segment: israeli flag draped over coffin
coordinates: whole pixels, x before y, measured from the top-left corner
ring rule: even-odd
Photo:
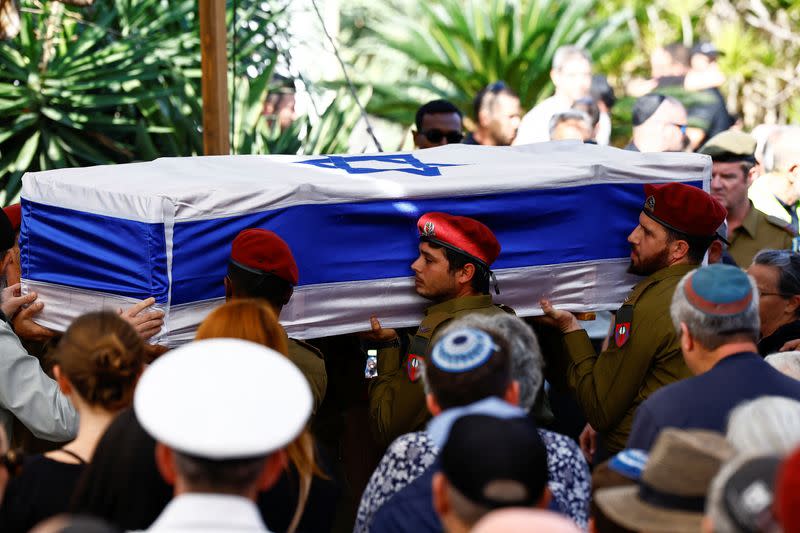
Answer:
[[[190,340],[200,320],[224,299],[224,280],[232,239],[243,229],[257,226],[273,230],[289,243],[299,267],[299,285],[280,319],[291,336],[309,338],[367,330],[372,313],[387,327],[416,325],[427,302],[415,294],[411,264],[418,252],[417,218],[428,210],[478,218],[494,231],[503,249],[493,267],[502,293],[494,299],[511,306],[522,316],[539,314],[538,299],[547,295],[556,305],[576,311],[617,309],[636,280],[625,273],[630,253],[626,238],[636,224],[643,201],[643,183],[681,181],[708,188],[710,158],[687,153],[645,154],[570,142],[499,148],[457,145],[406,153],[342,156],[229,156],[158,159],[152,162],[28,173],[24,179],[22,197],[21,261],[24,289],[36,291],[46,307],[39,320],[44,325],[61,331],[79,314],[103,307],[121,308],[152,295],[167,315],[162,341],[172,346]]]

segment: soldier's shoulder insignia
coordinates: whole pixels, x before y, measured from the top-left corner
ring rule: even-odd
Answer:
[[[614,333],[614,337],[615,343],[618,348],[622,348],[627,343],[631,336],[632,332],[633,306],[629,305],[623,305],[616,313]]]
[[[423,368],[424,362],[424,358],[418,355],[413,354],[409,354],[407,361],[407,373],[409,378],[411,382],[415,382],[419,380],[421,376]]]

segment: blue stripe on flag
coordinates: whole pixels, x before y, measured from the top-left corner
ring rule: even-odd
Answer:
[[[154,296],[159,303],[167,303],[169,288],[165,247],[164,225],[158,222],[150,224],[35,203],[22,199],[22,224],[20,238],[22,276],[27,279],[116,294],[139,299]]]
[[[644,197],[642,184],[599,184],[586,186],[529,190],[474,197],[390,200],[331,204],[308,204],[219,219],[175,223],[173,238],[172,304],[179,304],[224,296],[223,283],[232,240],[240,230],[261,226],[277,233],[291,246],[300,270],[300,285],[411,276],[410,263],[417,257],[416,219],[427,211],[439,211],[478,218],[492,229],[502,245],[501,255],[493,267],[497,269],[628,257],[629,249],[626,238],[637,223]],[[161,302],[165,298],[166,270],[164,252],[163,224],[139,223],[42,205],[23,201],[23,271],[26,278],[144,298],[153,292]]]
[[[239,231],[252,227],[262,227],[274,231],[287,241],[299,266],[301,285],[411,276],[410,263],[416,258],[418,245],[416,221],[421,214],[430,211],[440,211],[477,218],[492,228],[501,244],[502,251],[494,269],[627,257],[630,251],[626,238],[636,225],[644,198],[642,184],[600,184],[578,187],[532,190],[473,197],[330,204],[301,205],[245,216],[176,224],[174,235],[173,286],[172,302],[179,303],[223,296],[223,279],[232,240]]]

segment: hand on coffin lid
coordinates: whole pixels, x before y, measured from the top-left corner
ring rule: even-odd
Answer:
[[[147,308],[155,304],[155,299],[151,297],[137,303],[125,310],[119,309],[118,311],[121,317],[131,324],[143,340],[147,341],[159,332],[163,326],[164,322],[164,312],[159,310],[146,311]]]

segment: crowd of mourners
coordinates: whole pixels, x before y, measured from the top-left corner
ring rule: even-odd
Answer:
[[[19,237],[22,211],[18,203],[0,211],[0,532],[232,531],[477,532],[800,532],[800,255],[797,251],[800,198],[800,126],[761,126],[747,134],[725,108],[717,48],[702,42],[691,49],[675,44],[653,52],[651,79],[631,82],[633,134],[626,149],[644,152],[696,151],[712,159],[710,192],[678,182],[644,186],[638,219],[630,220],[630,272],[638,280],[618,311],[577,315],[541,299],[541,316],[522,319],[503,303],[491,268],[503,245],[483,222],[454,213],[427,212],[417,220],[419,255],[410,266],[415,292],[430,302],[418,328],[390,329],[378,308],[363,333],[303,341],[289,337],[277,318],[292,297],[300,273],[291,249],[278,233],[259,228],[244,229],[232,242],[224,285],[226,300],[200,323],[194,341],[171,349],[158,343],[165,318],[149,298],[126,309],[89,312],[60,333],[36,323],[44,304],[21,289]],[[519,99],[502,81],[487,86],[476,96],[466,137],[463,111],[439,99],[419,107],[413,135],[419,150],[449,144],[515,145],[554,140],[609,144],[615,96],[605,77],[593,75],[589,53],[568,45],[555,52],[551,76],[556,92],[522,116]],[[688,109],[669,92],[676,87],[696,96]]]

